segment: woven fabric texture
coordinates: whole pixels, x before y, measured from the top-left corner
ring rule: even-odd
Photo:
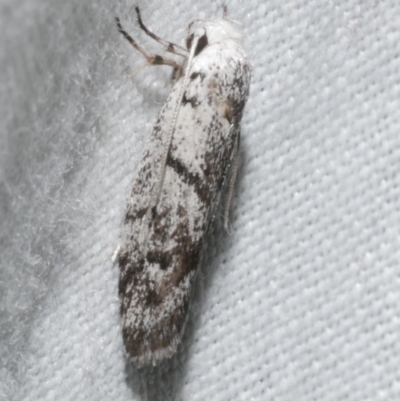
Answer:
[[[241,163],[231,213],[231,231],[227,233],[217,227],[211,235],[196,285],[191,314],[183,342],[175,358],[159,367],[138,371],[125,363],[119,325],[118,268],[110,262],[120,234],[127,198],[143,148],[169,89],[170,67],[149,67],[139,71],[145,62],[118,32],[113,18],[118,15],[126,29],[148,49],[159,52],[161,48],[139,30],[133,7],[139,4],[144,22],[160,36],[183,45],[187,23],[194,18],[221,17],[223,6],[212,1],[90,1],[2,0],[0,7],[2,38],[0,49],[0,290],[0,399],[21,401],[176,400],[386,401],[400,399],[400,266],[400,2],[396,0],[305,1],[255,0],[227,2],[229,16],[244,25],[246,47],[253,70],[251,92],[242,123]]]

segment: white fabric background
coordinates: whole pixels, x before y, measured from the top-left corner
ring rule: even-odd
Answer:
[[[177,356],[159,368],[138,372],[125,364],[119,326],[117,288],[118,270],[110,261],[118,240],[126,202],[141,152],[169,87],[170,68],[152,67],[132,75],[144,62],[117,31],[113,17],[119,15],[128,31],[149,49],[160,49],[138,29],[133,6],[140,5],[144,22],[159,35],[182,44],[187,23],[198,16],[220,17],[222,6],[211,1],[119,1],[5,0],[1,1],[0,98],[0,264],[0,400],[97,400],[400,400],[400,268],[400,4],[398,0],[309,1],[253,0],[228,2],[230,17],[243,23],[246,32],[245,45],[254,70],[251,92],[242,124],[242,161],[231,214],[232,234],[217,230],[208,248],[197,286],[190,322]]]

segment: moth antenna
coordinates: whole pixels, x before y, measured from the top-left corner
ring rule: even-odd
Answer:
[[[185,89],[187,85],[192,62],[195,55],[195,51],[197,47],[199,38],[195,36],[191,47],[181,87],[168,133],[168,136],[164,153],[160,163],[161,168],[158,181],[154,187],[150,199],[154,200],[148,207],[144,218],[143,231],[141,235],[141,242],[143,245],[144,252],[146,252],[149,227],[149,220],[152,212],[156,207],[158,203],[163,185],[165,174],[165,168],[171,144],[174,131],[175,131],[177,119],[184,94]]]

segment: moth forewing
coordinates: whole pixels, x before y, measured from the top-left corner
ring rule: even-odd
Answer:
[[[138,367],[158,362],[173,355],[181,339],[187,316],[195,276],[200,262],[205,235],[212,220],[231,165],[236,163],[238,152],[241,116],[249,93],[250,69],[241,42],[241,34],[236,23],[224,19],[214,20],[198,20],[189,25],[186,39],[188,50],[161,39],[146,28],[137,9],[139,24],[146,33],[161,44],[169,52],[183,56],[183,62],[179,63],[169,58],[149,53],[127,34],[117,18],[118,29],[125,37],[146,59],[148,64],[167,64],[174,68],[176,81],[159,114],[140,164],[129,200],[117,258],[120,269],[119,294],[120,298],[123,338],[127,356],[135,362]],[[228,201],[230,201],[233,184],[231,179]]]

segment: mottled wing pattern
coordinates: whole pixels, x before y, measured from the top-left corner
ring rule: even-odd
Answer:
[[[161,174],[160,161],[167,146],[166,142],[182,79],[176,83],[161,111],[141,163],[137,177],[134,183],[127,211],[119,255],[120,277],[119,289],[124,345],[129,356],[139,367],[173,355],[181,338],[189,306],[192,286],[201,257],[204,236],[214,215],[224,180],[231,163],[239,133],[239,124],[249,88],[250,72],[244,58],[226,57],[220,54],[221,49],[209,47],[194,59],[190,72],[188,85],[185,90],[165,167],[165,174],[159,199],[152,209],[148,221],[144,217],[152,201],[151,196]]]

